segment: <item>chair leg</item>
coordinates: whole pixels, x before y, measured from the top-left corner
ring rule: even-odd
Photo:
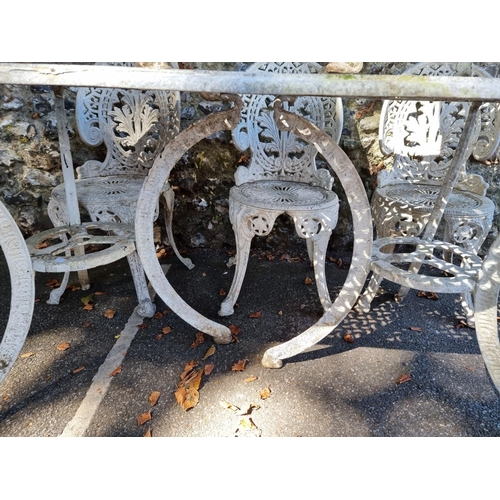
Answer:
[[[173,234],[172,227],[173,214],[174,202],[174,193],[172,189],[167,189],[163,191],[165,203],[165,208],[164,212],[166,232],[171,246],[174,252],[180,261],[190,270],[194,268],[194,264],[192,262],[189,258],[182,257],[176,246]]]
[[[326,280],[325,268],[325,264],[327,248],[331,233],[330,231],[322,230],[318,236],[312,240],[313,254],[312,262],[314,267],[315,279],[319,297],[324,310],[326,311],[330,308],[332,304]]]
[[[219,316],[231,316],[234,312],[234,305],[238,298],[241,288],[247,267],[251,244],[254,234],[246,231],[235,229],[236,248],[235,263],[235,270],[233,280],[229,291],[218,312]],[[237,224],[234,228],[238,228]]]
[[[156,311],[156,305],[151,300],[148,289],[145,274],[137,252],[135,251],[130,254],[127,257],[135,287],[138,300],[138,304],[136,311],[140,316],[152,318]]]

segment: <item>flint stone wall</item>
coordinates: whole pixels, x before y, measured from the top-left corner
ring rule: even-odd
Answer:
[[[52,90],[47,87],[0,85],[0,197],[18,223],[24,235],[28,236],[52,226],[47,215],[47,205],[51,189],[62,181]],[[245,154],[237,150],[231,140],[230,133],[224,131],[202,141],[187,153],[172,172],[170,181],[176,193],[176,210],[174,218],[174,230],[178,246],[187,249],[197,247],[234,248],[234,238],[228,216],[228,192],[233,183],[233,175],[238,165],[245,160]],[[376,183],[376,172],[390,163],[390,159],[383,157],[378,146],[378,125],[382,101],[365,99],[344,99],[344,126],[340,144],[357,169],[370,198]],[[304,251],[303,241],[295,234],[293,223],[285,217],[280,217],[268,238],[254,238],[254,248],[276,252]],[[74,118],[76,93],[66,89],[65,100],[73,158],[75,168],[91,158],[104,159],[105,148],[90,148],[79,139]],[[203,117],[222,108],[223,104],[206,100],[198,93],[183,92],[181,96],[182,104],[181,127],[184,128]],[[349,249],[352,244],[352,227],[347,203],[339,187],[337,191],[341,200],[339,222],[330,241],[330,250]],[[469,171],[481,174],[489,184],[488,196],[500,207],[500,174],[498,162],[494,158],[490,165],[471,163]],[[361,72],[367,74],[399,74],[412,63],[373,62],[365,63]],[[178,64],[180,68],[195,69],[243,71],[250,63],[207,63],[186,62]],[[155,231],[159,245],[167,242],[161,219]],[[492,231],[483,248],[487,248],[497,234],[500,222],[496,216]],[[476,63],[487,68],[496,76],[500,63]]]

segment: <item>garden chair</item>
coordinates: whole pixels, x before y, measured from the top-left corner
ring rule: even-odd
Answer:
[[[381,238],[391,236],[420,236],[429,219],[434,204],[451,162],[468,113],[470,102],[385,101],[381,113],[379,132],[380,149],[384,154],[393,156],[393,164],[379,172],[371,204],[376,237]],[[491,227],[495,208],[494,203],[485,196],[488,185],[478,174],[467,174],[465,160],[455,187],[449,198],[443,218],[443,240],[460,245],[477,252],[484,241]],[[481,117],[472,138],[466,160],[472,155],[478,161],[485,161],[496,151],[500,138],[499,132],[500,122],[498,106],[484,104],[481,110]],[[492,77],[489,73],[479,67],[465,63],[420,63],[410,67],[404,74],[412,75],[469,76]]]
[[[270,234],[277,216],[286,214],[292,217],[298,235],[306,239],[309,258],[314,267],[315,280],[322,305],[325,311],[332,305],[325,278],[325,262],[327,247],[331,233],[337,224],[339,204],[337,195],[332,191],[333,177],[327,168],[318,168],[316,163],[317,149],[291,132],[279,130],[274,118],[272,108],[274,97],[267,95],[243,95],[242,119],[232,133],[234,143],[242,151],[249,151],[251,155],[248,166],[240,165],[235,174],[235,185],[231,188],[229,196],[229,214],[236,240],[235,271],[232,284],[219,312],[219,316],[228,316],[234,313],[234,305],[239,295],[247,266],[251,242],[255,235],[264,236]],[[341,98],[300,96],[289,109],[303,116],[330,135],[338,143],[342,131],[343,115]],[[324,70],[318,63],[267,63],[253,63],[246,71],[250,73],[268,72],[283,73],[317,73]]]
[[[154,313],[154,307],[145,289],[145,279],[142,265],[135,250],[133,225],[138,196],[144,180],[154,160],[171,138],[179,132],[180,118],[179,92],[126,90],[106,88],[78,88],[76,103],[76,115],[78,130],[83,141],[91,146],[106,145],[106,156],[104,161],[90,160],[77,168],[78,178],[68,185],[67,179],[52,191],[48,207],[48,214],[56,229],[70,224],[80,230],[80,209],[86,212],[93,224],[88,225],[92,233],[100,232],[102,228],[116,227],[115,234],[126,241],[126,252],[135,286],[140,300],[139,314],[150,318]],[[191,261],[180,256],[174,241],[172,231],[172,217],[174,194],[167,181],[162,190],[167,234],[172,248],[182,262],[189,268],[194,267]],[[67,270],[59,288],[52,291],[48,303],[57,304],[67,285],[69,274]],[[79,257],[80,282],[83,288],[89,288],[87,268]],[[78,206],[71,209],[68,205],[66,193],[73,184]],[[75,242],[77,237],[72,227],[70,234],[64,228],[61,234],[70,235]],[[85,235],[80,235],[86,242],[87,251],[92,248]],[[90,252],[86,257],[89,264],[92,256]],[[76,253],[83,253],[80,244]],[[42,240],[38,239],[35,245],[39,246]],[[71,222],[76,217],[76,224]]]

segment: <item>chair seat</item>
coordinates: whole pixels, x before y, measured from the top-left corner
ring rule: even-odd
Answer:
[[[237,186],[232,187],[230,191],[230,197],[237,202],[257,208],[261,209],[274,210],[282,212],[307,211],[311,211],[318,212],[338,205],[338,196],[333,192],[325,189],[319,186],[313,186],[293,181],[271,180],[264,180],[262,181],[250,182]]]
[[[380,205],[384,199],[388,200],[388,204],[392,206],[396,205],[401,207],[400,213],[404,213],[404,211],[416,211],[431,212],[440,191],[440,186],[425,184],[399,184],[379,188],[373,203]],[[495,207],[492,201],[485,197],[469,192],[454,190],[449,197],[445,212],[446,215],[467,216],[475,217],[479,216],[488,217],[493,217]]]
[[[85,205],[87,201],[104,200],[105,198],[106,204],[136,201],[139,192],[142,187],[145,177],[143,176],[119,175],[90,178],[79,179],[75,180],[79,202]],[[51,195],[56,198],[65,200],[64,183],[55,187]]]

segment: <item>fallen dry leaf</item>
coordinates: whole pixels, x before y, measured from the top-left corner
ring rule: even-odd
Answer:
[[[212,372],[216,364],[212,363],[210,364],[205,365],[204,370],[204,374],[205,376],[209,376]]]
[[[248,316],[251,318],[260,318],[261,316],[261,312],[259,311],[252,313]]]
[[[159,311],[158,311],[154,314],[153,318],[156,319],[162,319],[163,317],[163,313]]]
[[[194,342],[191,344],[191,348],[195,348],[201,344],[205,341],[204,333],[200,331],[198,331],[197,330],[196,335]]]
[[[4,401],[8,401],[10,398],[11,397],[10,394],[8,394],[2,397],[3,402]]]
[[[256,376],[251,376],[247,378],[243,381],[246,383],[249,383],[258,379],[258,377]]]
[[[138,426],[142,426],[145,423],[151,420],[151,411],[142,414],[137,418]]]
[[[62,343],[56,346],[57,349],[61,351],[65,351],[65,350],[69,349],[70,345],[69,343],[65,342]]]
[[[149,325],[146,323],[142,323],[135,326],[139,329],[143,329],[148,327]]]
[[[143,437],[152,437],[152,433],[151,429],[148,429],[146,433],[145,433]]]
[[[211,346],[206,352],[202,359],[202,360],[206,360],[207,358],[211,356],[216,352],[216,348],[215,346]]]
[[[419,297],[427,298],[433,300],[437,300],[439,299],[438,295],[434,292],[431,292],[419,291],[417,295]]]
[[[227,293],[222,287],[219,291],[219,295],[222,296],[226,296]]]
[[[94,306],[90,303],[84,305],[83,310],[85,310],[89,311],[93,310]]]
[[[96,291],[95,293],[94,291],[94,295],[98,296],[101,295],[107,295],[107,292],[100,291]]]
[[[240,408],[225,401],[220,401],[220,405],[224,408],[236,413],[241,410],[240,409]]]
[[[113,318],[116,312],[116,311],[111,309],[107,309],[104,313],[104,315],[105,317],[110,319]]]
[[[403,383],[407,382],[411,380],[411,376],[408,374],[404,374],[400,376],[397,382],[397,385],[399,385]]]
[[[186,411],[192,408],[198,404],[199,398],[199,394],[198,390],[200,386],[203,370],[200,369],[196,372],[194,377],[187,377],[185,381],[181,381],[177,389],[174,394],[177,401],[180,406]]]
[[[309,285],[313,284],[313,280],[309,277],[306,277],[304,281],[304,284]]]
[[[194,367],[198,365],[198,363],[196,360],[192,360],[187,363],[186,364],[183,371],[180,376],[181,381],[187,378],[187,375],[192,371]]]
[[[86,296],[82,298],[81,297],[81,302],[85,305],[89,304],[89,303],[93,302],[94,294],[91,294]]]
[[[72,372],[74,374],[78,373],[84,370],[85,370],[85,366],[80,366],[80,367],[73,369]]]
[[[122,367],[120,366],[119,366],[113,370],[109,375],[111,377],[113,377],[118,374],[122,371]]]
[[[56,279],[51,279],[47,281],[46,280],[46,285],[53,288],[61,286],[60,285],[60,281]]]
[[[151,406],[155,406],[160,396],[160,392],[158,391],[154,391],[150,394],[149,399],[149,401]]]
[[[22,358],[27,358],[32,356],[35,355],[35,352],[26,352],[28,353],[24,353],[19,356]]]
[[[271,392],[269,388],[268,387],[260,391],[259,392],[260,399],[264,400],[269,398],[271,394]]]
[[[172,332],[172,328],[169,326],[165,326],[166,327],[163,327],[161,332],[163,333],[161,334],[168,334]]]
[[[228,328],[229,328],[230,332],[234,335],[236,335],[240,333],[241,332],[241,328],[240,327],[233,324],[230,324]]]
[[[410,330],[415,331],[422,331],[422,328],[420,327],[409,327]]]
[[[247,359],[241,359],[243,360],[239,360],[237,363],[233,364],[231,370],[234,371],[243,371],[245,368],[247,361]]]
[[[354,337],[349,333],[347,333],[343,338],[344,341],[350,343],[354,343]]]

